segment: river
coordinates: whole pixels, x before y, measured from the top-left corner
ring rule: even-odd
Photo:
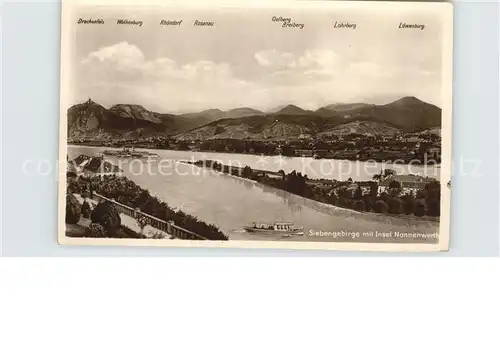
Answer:
[[[436,233],[438,229],[438,222],[390,217],[371,213],[361,213],[320,203],[248,180],[218,173],[177,161],[182,160],[214,159],[227,164],[232,161],[255,168],[275,171],[282,169],[287,173],[307,162],[308,166],[304,173],[311,178],[319,178],[315,173],[321,169],[320,160],[304,160],[300,158],[286,158],[286,163],[279,164],[279,156],[269,157],[265,160],[253,155],[247,155],[216,153],[200,153],[183,151],[153,150],[161,156],[156,162],[149,162],[138,159],[126,161],[115,157],[105,157],[110,161],[121,166],[125,176],[133,181],[173,207],[195,216],[208,223],[214,223],[233,240],[269,240],[269,236],[249,234],[242,230],[242,226],[255,222],[291,221],[298,226],[304,226],[306,236],[293,238],[277,237],[272,240],[329,240],[324,237],[306,235],[310,231],[351,231],[366,232],[370,231],[389,232],[394,231],[428,233]],[[81,154],[94,156],[109,148],[69,146],[68,151],[70,160]],[[371,178],[368,174],[361,175],[355,172],[350,175],[353,180],[367,180]],[[334,160],[339,163],[345,162]]]

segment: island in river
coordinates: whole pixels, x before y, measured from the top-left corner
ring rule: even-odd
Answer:
[[[121,161],[124,176],[171,206],[198,218],[206,223],[213,223],[232,240],[289,240],[334,241],[339,239],[332,235],[321,236],[313,233],[357,232],[366,233],[377,231],[389,233],[406,232],[434,235],[438,232],[439,222],[413,217],[395,217],[369,212],[361,212],[324,203],[310,199],[261,183],[228,175],[200,169],[196,166],[179,162],[194,158],[205,159],[208,154],[177,151],[157,150],[160,161],[150,162],[135,160],[129,162],[112,157],[106,158],[117,165]],[[304,227],[305,236],[292,238],[261,236],[246,233],[242,227],[256,221],[261,222],[287,221]],[[287,174],[300,167],[303,158],[289,158],[286,164],[277,165],[278,158],[271,157],[265,162],[253,155],[238,155],[239,163],[276,172],[283,169]],[[73,146],[69,145],[68,154],[70,159],[82,154],[101,155],[105,148]],[[343,165],[340,173],[345,180],[351,179],[362,181],[372,179],[367,173],[351,172],[351,178],[345,173],[347,165]],[[317,174],[320,170],[319,160],[311,160],[305,173],[311,178],[318,178]],[[209,157],[228,163],[234,160],[235,155],[210,153]],[[404,237],[396,242],[422,242],[429,243],[438,240],[421,237],[412,238]],[[363,241],[380,241],[380,239],[365,235]],[[328,177],[334,180],[335,172]],[[379,171],[383,169],[383,165],[378,164]],[[437,175],[440,169],[432,169]],[[387,242],[394,242],[392,238],[387,238]],[[165,168],[166,160],[170,166]],[[356,166],[352,164],[349,168]]]

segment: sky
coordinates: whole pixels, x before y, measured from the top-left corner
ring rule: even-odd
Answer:
[[[441,107],[442,20],[438,13],[413,9],[374,11],[321,10],[245,9],[179,12],[162,10],[158,8],[135,8],[129,11],[107,7],[80,8],[74,15],[71,63],[68,67],[72,73],[71,104],[82,102],[89,98],[107,107],[120,103],[139,104],[151,110],[167,113],[193,112],[211,108],[227,109],[245,107],[267,110],[288,104],[294,104],[306,109],[314,109],[333,103],[365,102],[381,104],[390,102],[405,96],[413,96]],[[281,23],[272,21],[273,16],[290,17],[292,22],[304,24],[304,28],[282,28]],[[105,20],[103,25],[76,25],[78,18]],[[117,25],[116,20],[120,18],[143,21],[143,26]],[[399,22],[425,24],[425,29],[399,29]],[[356,24],[356,29],[334,29],[335,21]],[[159,26],[160,20],[184,20],[180,26]],[[213,27],[197,27],[192,25],[195,20],[216,22]]]

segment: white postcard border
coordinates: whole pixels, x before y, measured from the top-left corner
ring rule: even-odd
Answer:
[[[95,246],[134,246],[220,248],[249,248],[319,250],[360,251],[411,252],[448,251],[450,238],[451,196],[451,188],[447,183],[451,181],[452,141],[452,91],[453,53],[453,7],[451,3],[441,2],[424,3],[412,2],[312,1],[288,1],[284,0],[262,1],[214,0],[210,1],[200,0],[178,1],[150,0],[63,0],[61,16],[60,111],[59,140],[59,164],[60,168],[58,194],[58,243],[62,245]],[[360,7],[373,9],[377,11],[390,11],[396,8],[420,8],[432,9],[443,14],[442,69],[442,127],[441,198],[441,212],[439,230],[439,242],[435,244],[425,244],[318,242],[252,241],[248,240],[216,241],[141,239],[85,238],[66,237],[65,232],[65,213],[67,138],[67,112],[65,106],[70,97],[67,88],[71,87],[72,77],[71,70],[64,69],[70,65],[72,38],[74,31],[73,10],[79,6],[91,6],[95,5],[136,6],[152,5],[156,6],[182,8],[211,8],[215,6],[269,8],[279,8],[284,5],[288,8],[324,8],[355,9]]]

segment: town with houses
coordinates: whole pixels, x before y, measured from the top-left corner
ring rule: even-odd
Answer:
[[[172,150],[200,152],[217,152],[265,155],[280,155],[290,157],[312,157],[316,159],[340,159],[365,161],[370,160],[382,162],[391,161],[397,161],[402,164],[419,162],[423,164],[439,164],[441,160],[441,138],[438,131],[434,131],[422,133],[403,133],[389,136],[383,135],[371,135],[351,133],[337,136],[333,135],[322,137],[301,134],[296,138],[288,138],[281,140],[277,138],[259,140],[249,139],[221,139],[199,140],[185,140],[162,136],[133,139],[100,140],[80,138],[71,139],[69,143],[77,145],[117,147],[133,146],[137,148]]]

